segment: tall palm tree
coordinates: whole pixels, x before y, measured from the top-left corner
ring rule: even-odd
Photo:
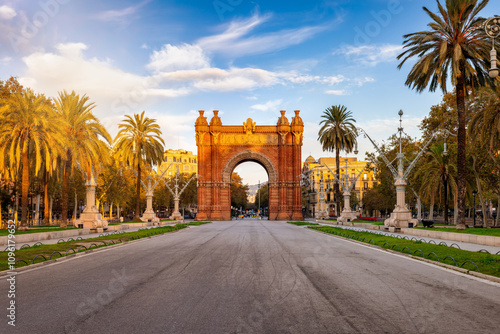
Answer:
[[[61,122],[55,115],[52,102],[42,94],[35,94],[30,88],[23,91],[12,94],[0,108],[0,165],[7,165],[12,176],[21,170],[22,190],[22,210],[20,230],[27,230],[28,208],[28,194],[30,182],[30,163],[36,175],[41,169],[43,163],[50,164],[53,156],[62,146],[62,136],[59,131]]]
[[[336,175],[338,180],[340,179],[340,151],[344,150],[348,153],[352,152],[356,144],[357,130],[354,124],[356,122],[352,115],[351,111],[348,111],[346,107],[341,105],[338,105],[327,108],[321,117],[323,119],[320,123],[321,127],[318,133],[318,140],[322,145],[323,151],[335,151],[336,163]],[[335,183],[336,213],[337,217],[340,216],[340,195],[339,182]]]
[[[448,224],[448,199],[451,192],[456,186],[455,178],[456,172],[456,166],[451,161],[450,154],[446,154],[444,151],[444,143],[438,143],[433,145],[427,153],[427,161],[420,167],[418,171],[422,176],[422,180],[421,192],[426,192],[422,190],[438,192],[442,190],[444,195],[444,216],[445,224]]]
[[[488,72],[491,43],[482,29],[476,29],[485,19],[478,17],[479,12],[487,5],[488,0],[447,0],[445,9],[438,0],[439,14],[435,14],[425,7],[422,9],[431,17],[432,21],[429,25],[430,30],[404,35],[404,50],[397,58],[403,59],[397,68],[401,68],[406,61],[414,56],[419,57],[407,77],[406,85],[421,92],[428,87],[430,91],[435,91],[438,86],[446,93],[446,85],[449,75],[452,83],[455,87],[458,119],[458,148],[457,152],[458,182],[458,204],[459,218],[457,224],[457,229],[465,229],[466,164],[466,140],[465,97],[468,88],[483,86],[489,79]]]
[[[65,151],[62,158],[64,164],[62,194],[62,214],[61,227],[66,228],[68,221],[67,217],[69,194],[69,179],[74,165],[78,162],[80,166],[87,174],[87,178],[91,179],[92,167],[97,165],[108,157],[109,145],[111,138],[107,131],[97,118],[91,113],[95,107],[94,102],[89,102],[89,98],[85,94],[81,97],[73,91],[70,94],[63,90],[59,95],[55,102],[57,113],[64,122],[62,130],[65,138]]]
[[[480,91],[476,100],[472,103],[472,108],[476,109],[476,113],[472,117],[468,129],[469,135],[473,135],[481,141],[488,144],[490,155],[496,150],[500,139],[500,86],[493,89],[489,88],[484,88]]]
[[[114,146],[114,150],[119,160],[123,161],[129,166],[133,168],[137,168],[136,199],[135,219],[140,219],[140,193],[141,171],[141,165],[146,164],[150,166],[159,164],[163,161],[164,147],[164,140],[160,137],[162,133],[159,126],[156,122],[156,119],[145,117],[145,110],[140,114],[134,114],[133,118],[126,114],[123,123],[119,124],[119,131],[115,139]]]

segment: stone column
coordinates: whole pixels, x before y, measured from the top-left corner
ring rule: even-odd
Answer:
[[[152,222],[159,222],[159,220],[156,216],[152,207],[153,194],[153,190],[152,189],[148,189],[146,192],[146,197],[147,205],[146,209],[141,218],[142,221],[147,222],[151,221]],[[150,182],[149,180],[148,187],[150,188],[151,186]]]
[[[180,200],[179,196],[175,196],[174,199],[174,209],[172,214],[170,218],[170,219],[179,220],[183,220],[183,216],[180,214],[179,209],[179,204]]]
[[[79,225],[83,225],[83,228],[88,228],[95,232],[103,232],[104,228],[107,228],[108,224],[107,221],[103,220],[96,206],[95,194],[96,188],[96,184],[92,174],[89,181],[87,181],[86,186],[86,205],[84,210],[80,216],[80,219],[76,221],[77,226]]]

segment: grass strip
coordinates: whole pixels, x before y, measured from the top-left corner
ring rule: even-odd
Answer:
[[[287,223],[299,226],[318,225],[320,224],[316,223],[301,221],[290,221],[288,222]]]
[[[42,262],[46,260],[59,258],[79,252],[83,252],[90,249],[100,248],[115,244],[139,239],[152,236],[171,232],[183,229],[189,226],[200,226],[211,222],[191,222],[189,223],[182,223],[174,225],[165,226],[148,229],[142,229],[137,231],[131,232],[113,233],[104,235],[99,237],[80,240],[75,240],[63,242],[56,244],[38,245],[16,250],[15,253],[16,260],[23,260],[27,263],[20,261],[14,266],[17,268],[32,264],[33,260],[35,259],[34,263]],[[0,252],[0,271],[8,270],[8,251],[3,251],[8,246],[1,246],[5,248]]]
[[[341,228],[326,226],[309,226],[308,228],[335,235],[375,245],[384,248],[420,257],[463,268],[472,271],[478,271],[484,274],[500,277],[500,255],[489,254],[485,252],[477,252],[469,251],[443,245],[438,245],[421,241],[407,240],[408,236],[401,236],[404,238],[385,236],[368,232],[362,232],[347,230]]]

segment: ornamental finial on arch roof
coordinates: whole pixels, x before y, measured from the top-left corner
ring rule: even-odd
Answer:
[[[222,123],[220,117],[218,115],[219,111],[217,110],[215,110],[213,111],[214,115],[211,120],[210,122],[210,126],[222,126]]]
[[[256,122],[252,122],[254,121],[250,118],[248,118],[246,122],[243,123],[243,127],[246,134],[253,134],[251,133],[255,132],[255,128]]]
[[[281,110],[281,112],[280,110],[281,116],[278,121],[277,125],[289,125],[289,122],[285,115],[286,111],[285,110]]]
[[[196,119],[195,126],[208,126],[207,118],[203,116],[204,114],[204,110],[199,110],[199,114],[200,114],[198,118]]]
[[[291,125],[294,126],[303,126],[303,122],[300,116],[299,117],[300,110],[295,110],[295,117],[292,118],[292,121]]]

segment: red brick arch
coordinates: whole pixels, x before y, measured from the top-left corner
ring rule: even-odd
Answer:
[[[295,111],[295,116],[290,124],[285,116],[285,111],[281,111],[281,116],[275,126],[269,125],[261,126],[257,125],[249,118],[240,126],[223,126],[217,110],[209,124],[204,116],[204,111],[200,111],[200,115],[197,120],[195,125],[198,150],[198,173],[200,177],[198,183],[198,209],[197,220],[231,220],[231,212],[230,176],[237,165],[247,161],[252,161],[261,164],[267,172],[269,177],[269,220],[303,219],[302,212],[300,180],[299,175],[301,171],[301,151],[303,131],[303,123],[299,115],[299,111]]]

